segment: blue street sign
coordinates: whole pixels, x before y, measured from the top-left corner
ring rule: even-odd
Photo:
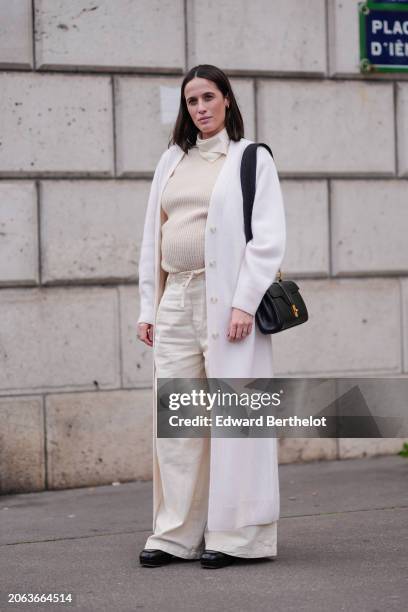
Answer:
[[[360,25],[360,67],[363,72],[395,72],[408,70],[408,2],[397,0],[389,2],[381,2],[373,0],[366,2],[362,2],[358,5]]]

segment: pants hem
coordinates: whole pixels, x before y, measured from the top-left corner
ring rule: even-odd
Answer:
[[[187,559],[193,559],[195,560],[200,558],[203,548],[198,550],[198,549],[187,550],[180,546],[179,545],[166,542],[162,542],[159,540],[150,544],[146,543],[145,548],[156,548],[180,558]]]
[[[277,553],[267,552],[251,552],[251,553],[240,551],[234,550],[230,550],[219,548],[217,548],[217,551],[232,556],[240,558],[270,558],[277,559]]]

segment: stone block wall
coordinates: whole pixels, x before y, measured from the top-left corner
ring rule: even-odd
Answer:
[[[298,280],[312,315],[308,324],[273,338],[276,376],[408,376],[408,243],[408,82],[405,74],[362,76],[359,71],[357,2],[353,0],[131,0],[0,0],[0,493],[30,491],[151,478],[151,350],[137,340],[138,292],[138,260],[145,211],[153,170],[170,137],[179,102],[179,89],[184,72],[198,63],[215,63],[229,75],[244,117],[247,137],[270,143],[279,170],[286,209],[289,238],[282,273]],[[396,452],[402,440],[329,440],[281,439],[280,462],[343,458]]]

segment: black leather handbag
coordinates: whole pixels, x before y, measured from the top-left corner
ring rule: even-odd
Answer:
[[[303,323],[308,320],[308,312],[296,282],[289,280],[282,280],[281,270],[279,268],[278,280],[272,283],[263,297],[255,315],[255,319],[259,329],[264,334],[273,334]],[[240,175],[243,198],[243,205],[245,233],[247,242],[252,239],[251,219],[256,187],[257,146],[264,146],[273,158],[272,150],[264,143],[250,143],[243,152]]]

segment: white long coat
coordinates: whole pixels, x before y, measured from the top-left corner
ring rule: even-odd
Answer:
[[[261,146],[257,151],[257,167],[256,190],[252,220],[253,239],[246,245],[243,216],[243,204],[240,180],[240,167],[243,150],[253,141],[243,138],[237,142],[231,140],[224,164],[218,176],[210,199],[205,235],[205,254],[208,343],[208,378],[269,378],[273,377],[272,356],[272,336],[260,333],[255,323],[251,332],[244,340],[228,342],[227,335],[232,306],[254,315],[266,290],[274,280],[283,258],[286,242],[286,228],[283,202],[276,166],[269,153]],[[211,449],[208,522],[208,530],[228,530],[247,525],[265,524],[278,520],[280,512],[277,451],[277,438],[211,438]],[[156,312],[161,299],[167,274],[161,267],[161,226],[164,220],[161,198],[166,183],[184,154],[179,145],[172,145],[161,157],[155,171],[148,202],[139,263],[140,322],[155,324]],[[156,402],[157,378],[153,359],[154,398],[153,403],[153,531],[162,493],[162,486],[156,452]],[[217,301],[210,301],[210,297],[217,297]]]

